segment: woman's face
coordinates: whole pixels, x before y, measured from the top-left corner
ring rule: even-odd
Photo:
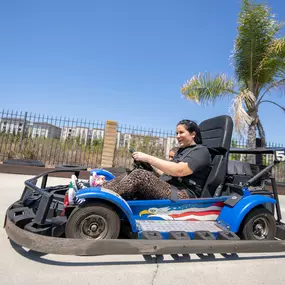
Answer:
[[[195,136],[195,132],[190,133],[185,127],[185,125],[178,125],[176,128],[176,137],[181,148],[182,147],[187,147],[187,146],[195,144],[194,140]]]

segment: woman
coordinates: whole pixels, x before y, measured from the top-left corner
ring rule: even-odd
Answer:
[[[178,198],[183,199],[199,197],[204,184],[210,169],[211,158],[208,149],[202,145],[202,140],[200,130],[195,122],[188,120],[181,120],[176,127],[176,137],[179,144],[179,148],[172,161],[168,161],[140,152],[134,152],[132,155],[134,160],[149,163],[161,177],[158,178],[154,173],[140,169],[133,170],[130,174],[123,177],[118,177],[111,181],[104,184],[105,188],[115,191],[119,194],[126,200],[165,199],[170,199],[172,188],[178,189],[177,194]]]

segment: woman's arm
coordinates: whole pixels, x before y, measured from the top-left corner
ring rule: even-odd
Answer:
[[[189,167],[187,162],[180,162],[178,163],[170,161],[166,161],[150,155],[140,152],[133,152],[133,157],[135,160],[147,162],[164,173],[170,175],[170,176],[181,177],[189,175],[193,173],[193,172]]]
[[[158,177],[162,175],[163,173],[164,172],[160,170],[152,165],[153,168],[155,173]]]

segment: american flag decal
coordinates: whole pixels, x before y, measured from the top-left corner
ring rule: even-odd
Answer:
[[[212,204],[206,203],[208,204],[191,204],[172,207],[167,207],[145,210],[140,213],[144,214],[148,214],[147,219],[163,220],[188,221],[210,221],[215,220],[219,217],[220,212],[224,205],[223,202],[217,202]]]

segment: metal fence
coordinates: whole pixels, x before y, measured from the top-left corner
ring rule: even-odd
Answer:
[[[83,165],[89,167],[100,167],[102,156],[105,131],[105,123],[101,122],[73,119],[62,117],[54,117],[24,112],[4,111],[0,112],[0,162],[10,158],[31,159],[35,159],[44,162],[47,167],[53,167],[60,164],[68,164]],[[167,159],[169,151],[172,147],[177,146],[176,135],[174,131],[167,131],[158,129],[129,126],[119,124],[117,128],[115,152],[113,158],[113,166],[130,168],[133,162],[129,150],[132,147],[136,150],[145,152],[152,155],[162,158]],[[280,163],[273,171],[278,181],[285,182],[285,163]],[[248,156],[244,154],[231,154],[229,159],[233,160],[248,161]],[[231,146],[242,148],[248,145],[246,140],[232,140]],[[269,165],[273,160],[273,155],[262,155],[262,165]],[[266,146],[273,147],[280,147],[284,145],[269,142]]]
[[[131,168],[133,162],[129,150],[132,146],[136,150],[144,152],[164,159],[168,159],[168,154],[171,148],[177,146],[176,135],[174,131],[165,131],[154,129],[146,129],[132,126],[118,125],[117,132],[117,138],[114,162],[114,167],[122,167]],[[273,173],[278,181],[285,182],[285,163],[281,163],[273,168]],[[239,140],[233,139],[231,143],[231,147],[242,148],[246,148],[248,144],[247,140],[243,139]],[[230,154],[229,159],[249,162],[249,155],[243,154]],[[267,155],[261,155],[262,165],[266,166],[273,162],[273,155]],[[283,147],[283,144],[268,142],[267,147]]]
[[[281,163],[277,165],[272,169],[272,173],[275,177],[278,182],[285,182],[285,163]],[[261,163],[263,167],[267,166],[273,162],[274,158],[273,154],[264,154],[260,155],[260,158],[255,158],[261,160]],[[230,154],[229,159],[232,160],[236,160],[246,162],[250,162],[250,155],[246,154]],[[231,147],[240,148],[244,148],[248,147],[248,145],[247,140],[232,140],[231,145]],[[284,147],[284,145],[282,144],[271,142],[267,142],[266,147]],[[252,164],[252,168],[254,175],[256,172],[256,167]]]
[[[100,166],[102,153],[105,123],[99,122],[94,122],[63,117],[54,117],[24,112],[4,111],[0,112],[0,160],[4,161],[11,158],[28,159],[33,159],[42,161],[48,167],[64,164],[73,165],[71,164],[81,165],[85,165],[89,167],[96,167]]]
[[[117,132],[117,137],[115,153],[114,160],[114,167],[131,167],[132,163],[132,159],[129,150],[130,148],[134,148],[135,150],[140,151],[162,158],[166,158],[167,154],[171,148],[175,145],[175,133],[170,131],[166,131],[154,129],[150,129],[123,125],[118,125]]]

